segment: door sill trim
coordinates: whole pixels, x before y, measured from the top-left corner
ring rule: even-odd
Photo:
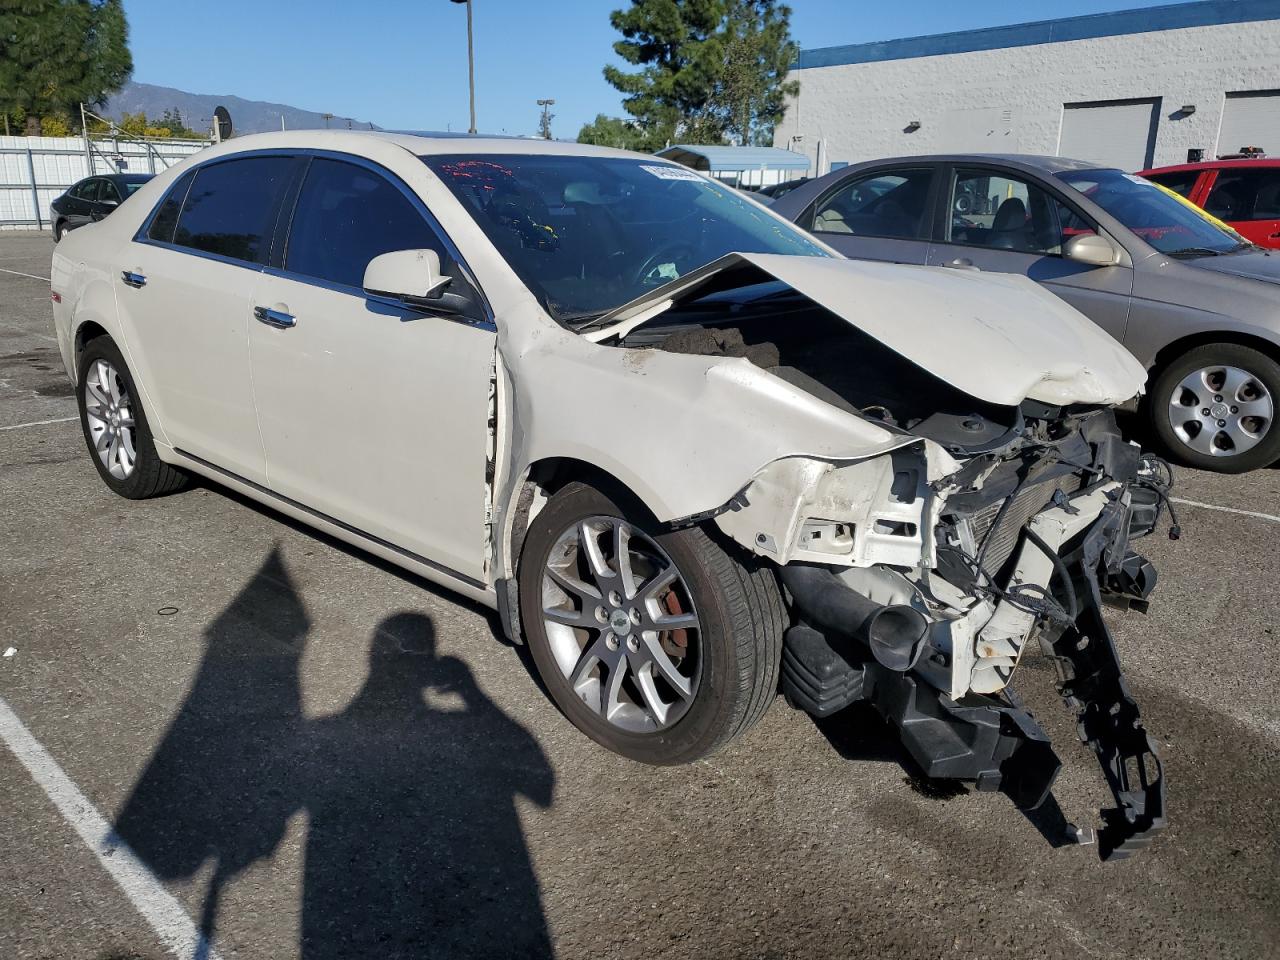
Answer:
[[[243,477],[203,458],[177,447],[171,447],[174,452],[183,458],[250,488],[268,498],[277,501],[379,547],[403,557],[412,562],[426,567],[477,590],[488,591],[490,587],[481,581],[457,571],[443,564],[417,554],[400,546],[312,508],[301,502],[272,490],[252,480]]]

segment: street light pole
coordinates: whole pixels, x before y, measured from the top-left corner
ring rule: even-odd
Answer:
[[[474,62],[472,4],[472,0],[451,0],[451,2],[465,4],[467,12],[468,75],[469,81],[470,109],[470,120],[469,133],[474,136],[477,132],[476,123],[475,96]]]

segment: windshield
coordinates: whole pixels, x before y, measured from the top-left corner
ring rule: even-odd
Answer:
[[[799,230],[774,217],[737,193],[691,170],[656,160],[583,156],[515,155],[431,155],[421,158],[451,189],[517,274],[556,320],[570,324],[584,323],[729,253],[744,252],[828,256],[827,252]]]
[[[1116,170],[1063,171],[1058,176],[1087,197],[1158,251],[1172,255],[1209,255],[1232,252],[1249,245],[1240,236],[1224,226],[1218,226],[1198,210],[1145,179]]]

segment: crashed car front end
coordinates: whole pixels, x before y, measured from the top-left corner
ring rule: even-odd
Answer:
[[[1098,755],[1116,805],[1103,811],[1098,843],[1103,859],[1122,858],[1146,845],[1165,822],[1162,766],[1127,687],[1102,611],[1103,603],[1143,609],[1155,584],[1155,570],[1130,544],[1154,529],[1167,493],[1166,467],[1121,438],[1111,406],[1138,393],[1145,373],[1119,346],[1055,298],[1014,278],[949,276],[953,271],[926,271],[906,278],[901,267],[743,254],[665,288],[653,300],[621,312],[597,339],[637,351],[732,358],[880,428],[896,439],[869,456],[791,455],[770,460],[721,507],[673,523],[711,522],[741,546],[776,564],[794,613],[783,648],[782,688],[791,704],[821,718],[867,700],[894,725],[926,776],[974,781],[980,790],[1001,790],[1026,810],[1047,799],[1060,766],[1046,735],[1009,686],[1026,646],[1035,639],[1058,666],[1060,694],[1077,716],[1080,738]]]
[[[928,777],[974,780],[979,790],[1003,790],[1022,808],[1036,808],[1047,798],[1060,766],[1044,733],[1008,687],[1027,644],[1036,638],[1059,666],[1060,692],[1077,714],[1081,739],[1096,752],[1116,798],[1116,808],[1104,811],[1099,843],[1103,858],[1122,857],[1145,845],[1164,822],[1164,786],[1159,759],[1130,696],[1101,609],[1103,602],[1142,607],[1155,584],[1155,571],[1129,544],[1154,529],[1161,497],[1159,472],[1120,437],[1109,409],[1076,412],[1030,404],[1022,434],[1004,448],[958,460],[931,440],[846,467],[801,458],[776,462],[756,477],[715,521],[726,534],[778,563],[797,618],[785,637],[782,686],[791,704],[821,718],[868,700],[899,729],[904,745]]]

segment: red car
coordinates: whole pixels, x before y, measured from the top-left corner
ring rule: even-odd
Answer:
[[[1245,157],[1171,166],[1142,171],[1140,175],[1176,192],[1228,224],[1247,239],[1261,246],[1280,249],[1280,158]]]

